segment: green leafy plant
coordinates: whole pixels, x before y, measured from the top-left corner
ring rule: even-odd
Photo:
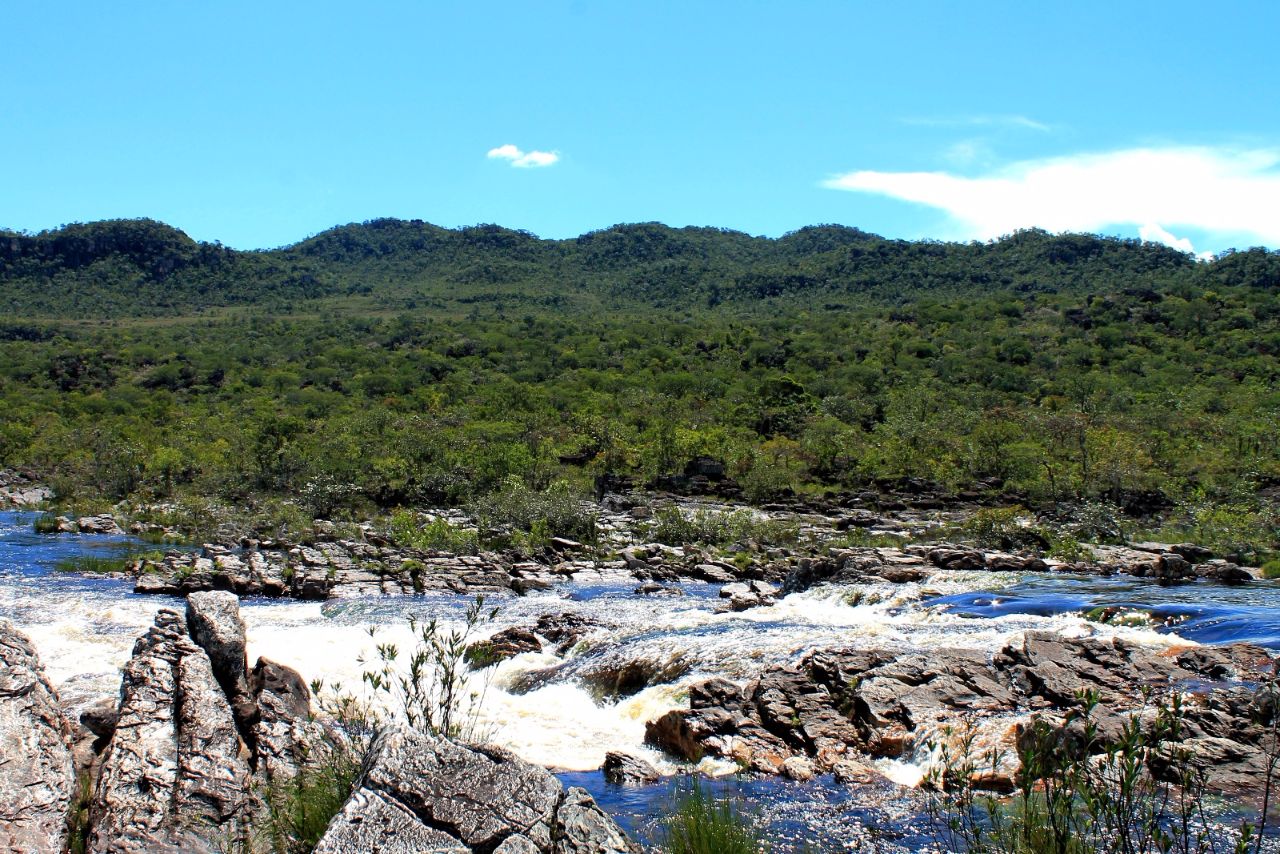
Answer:
[[[400,649],[392,643],[377,643],[375,660],[361,663],[370,666],[362,674],[363,681],[375,697],[380,697],[405,719],[410,726],[433,737],[465,741],[483,741],[485,735],[479,717],[488,685],[489,673],[471,677],[467,652],[476,631],[496,618],[499,609],[486,609],[484,597],[478,595],[465,612],[461,626],[448,629],[434,617],[424,622],[410,616],[409,625],[415,642],[402,662]],[[479,688],[469,683],[472,679],[480,681]]]
[[[57,533],[59,526],[58,518],[55,514],[49,513],[43,513],[34,520],[33,529],[36,534],[46,534]]]

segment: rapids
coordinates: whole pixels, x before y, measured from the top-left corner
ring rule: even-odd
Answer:
[[[688,685],[713,674],[743,681],[768,664],[796,661],[814,647],[848,645],[914,650],[951,646],[994,651],[1023,630],[1045,629],[1072,634],[1118,634],[1149,644],[1221,643],[1240,639],[1280,648],[1280,615],[1263,601],[1274,594],[1274,585],[1158,587],[1135,579],[940,571],[918,584],[820,588],[741,613],[720,613],[716,586],[685,582],[683,597],[649,598],[632,594],[632,584],[590,586],[571,583],[522,597],[490,598],[500,612],[484,633],[534,622],[539,615],[575,611],[608,627],[588,634],[565,659],[529,652],[499,664],[489,677],[481,713],[480,729],[532,762],[557,769],[569,782],[589,788],[604,805],[641,832],[668,804],[669,784],[625,790],[604,785],[597,770],[609,749],[638,754],[669,773],[678,766],[643,744],[645,722],[683,704]],[[66,705],[75,709],[119,690],[119,669],[159,608],[182,608],[179,599],[134,595],[130,582],[57,571],[59,561],[131,547],[127,538],[70,534],[38,535],[32,529],[35,513],[0,512],[0,615],[30,635]],[[332,599],[323,603],[251,599],[242,602],[251,662],[262,655],[297,669],[305,677],[357,691],[379,642],[410,648],[409,615],[457,624],[469,600],[457,595]],[[799,839],[882,841],[886,821],[896,845],[917,848],[918,807],[902,794],[852,792],[825,779],[808,784],[726,778],[713,785],[748,795],[778,832]],[[678,677],[624,697],[608,697],[599,687],[616,668],[639,659]],[[1159,622],[1149,629],[1087,622],[1083,613],[1102,604],[1153,612]],[[900,783],[917,782],[928,756],[910,762],[882,763],[881,770]],[[734,769],[708,761],[703,770],[717,775]]]

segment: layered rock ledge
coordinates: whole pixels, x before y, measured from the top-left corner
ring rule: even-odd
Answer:
[[[1102,733],[1117,733],[1127,714],[1141,712],[1143,686],[1186,692],[1183,747],[1189,748],[1194,766],[1205,773],[1208,790],[1225,794],[1259,788],[1265,779],[1267,738],[1278,710],[1259,699],[1247,681],[1262,678],[1273,663],[1267,650],[1251,645],[1157,649],[1113,639],[1072,639],[1045,632],[1030,632],[991,657],[977,650],[947,649],[905,655],[881,650],[827,650],[810,653],[796,666],[771,668],[743,687],[720,678],[703,682],[690,689],[690,708],[672,711],[647,726],[647,741],[690,762],[706,756],[722,757],[759,772],[792,775],[799,759],[817,771],[836,770],[875,758],[908,756],[947,725],[966,721],[1007,721],[1004,735],[1010,749],[1017,740],[1016,720],[1037,714],[1058,722],[1066,712],[1081,709],[1082,692],[1093,692],[1099,701],[1094,716]],[[1011,785],[1007,777],[986,782],[996,787]]]

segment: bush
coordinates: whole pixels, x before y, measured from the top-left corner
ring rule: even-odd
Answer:
[[[265,832],[272,854],[306,854],[316,847],[334,816],[340,811],[352,792],[360,769],[360,757],[346,745],[331,743],[326,744],[321,756],[304,761],[295,776],[281,780],[273,778],[266,785],[263,799],[267,807]]]
[[[488,676],[481,677],[482,687],[478,690],[471,690],[467,683],[470,668],[466,653],[476,629],[497,617],[497,609],[485,610],[483,597],[478,595],[465,614],[461,628],[445,629],[435,618],[423,623],[410,616],[409,623],[415,642],[404,667],[399,664],[400,650],[392,643],[378,643],[373,669],[364,671],[361,677],[369,690],[389,701],[391,706],[403,715],[410,726],[432,737],[473,742],[485,741],[478,717],[484,699]]]
[[[653,521],[645,532],[652,541],[674,546],[696,544],[718,546],[751,540],[762,545],[782,545],[796,542],[800,536],[798,524],[782,520],[759,518],[748,509],[729,512],[702,510],[685,513],[673,505],[656,510]]]
[[[1261,570],[1263,577],[1270,580],[1280,579],[1280,559],[1273,559],[1263,564]]]
[[[536,540],[548,540],[552,537],[561,537],[594,545],[598,543],[597,519],[595,513],[584,506],[565,481],[557,481],[545,490],[533,490],[517,478],[509,478],[500,490],[474,502],[469,509],[479,525],[485,538],[500,536],[505,532],[516,534],[532,535]]]
[[[1002,549],[1034,548],[1045,549],[1049,547],[1049,539],[1038,529],[1022,524],[1021,519],[1027,513],[1023,507],[1017,505],[1005,508],[982,508],[961,525],[962,532],[979,546]]]
[[[58,532],[58,519],[56,515],[51,513],[44,513],[37,517],[33,524],[33,529],[36,534],[49,534]]]
[[[733,800],[713,798],[695,777],[688,790],[677,798],[664,826],[664,849],[672,854],[756,854],[767,849],[753,817],[743,812]]]
[[[457,554],[475,554],[479,547],[478,533],[474,530],[455,526],[443,518],[436,518],[423,525],[414,513],[402,510],[393,514],[390,525],[391,537],[400,545],[423,550],[436,550]]]

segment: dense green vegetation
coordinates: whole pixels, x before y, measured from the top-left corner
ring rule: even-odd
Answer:
[[[747,499],[766,500],[794,491],[853,490],[878,479],[921,478],[955,490],[998,483],[1030,504],[1080,496],[1145,507],[1179,502],[1267,522],[1256,496],[1280,482],[1280,254],[1258,249],[1228,253],[1207,264],[1151,243],[1029,231],[989,244],[908,243],[836,226],[811,227],[775,240],[718,230],[630,224],[559,242],[490,226],[449,231],[418,222],[382,220],[334,229],[286,249],[245,253],[196,242],[151,221],[94,223],[36,235],[0,234],[0,466],[30,466],[62,496],[245,503],[290,495],[306,514],[329,515],[402,505],[468,505],[518,483],[539,491],[566,480],[585,492],[597,474],[627,475],[639,482],[677,473],[701,453],[722,460]]]

